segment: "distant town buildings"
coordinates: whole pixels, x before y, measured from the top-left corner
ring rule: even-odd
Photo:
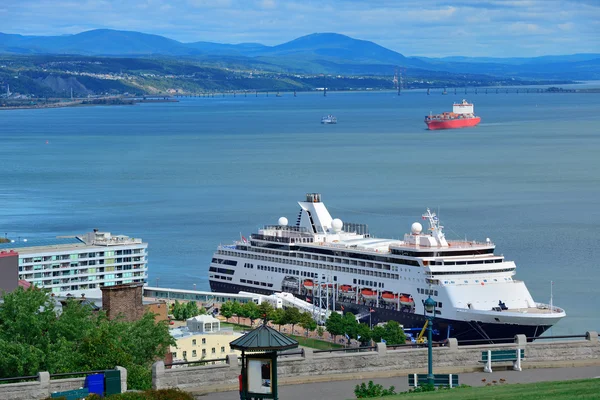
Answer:
[[[241,334],[233,332],[233,328],[221,328],[219,320],[209,315],[200,315],[195,317],[188,319],[185,327],[171,329],[171,334],[176,341],[176,347],[171,346],[171,351],[173,362],[182,361],[195,361],[217,359],[225,358],[226,355],[233,353],[240,354],[238,351],[232,351],[228,344]]]
[[[36,286],[50,290],[56,296],[71,296],[101,299],[101,287],[137,283],[145,284],[148,278],[147,257],[147,244],[140,239],[121,235],[114,236],[107,232],[95,231],[79,236],[45,239],[13,240],[7,243],[0,243],[0,251],[18,251],[18,273],[19,279],[27,281]]]

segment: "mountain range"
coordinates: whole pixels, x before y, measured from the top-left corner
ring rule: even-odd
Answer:
[[[447,57],[442,58],[408,57],[369,41],[360,40],[336,33],[315,33],[275,46],[267,46],[257,43],[225,44],[206,42],[184,43],[158,35],[136,32],[105,29],[98,29],[72,35],[54,36],[28,36],[0,33],[0,53],[18,55],[38,55],[47,54],[119,57],[138,57],[189,58],[217,65],[256,68],[280,72],[370,75],[390,75],[396,67],[405,67],[407,76],[417,69],[422,76],[423,70],[443,71],[455,74],[484,74],[502,77],[510,77],[530,79],[570,79],[575,80],[600,79],[600,54],[582,54],[528,58],[505,58]]]

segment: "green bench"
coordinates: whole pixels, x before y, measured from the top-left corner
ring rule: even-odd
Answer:
[[[449,387],[451,388],[459,385],[459,376],[455,374],[434,374],[434,387]],[[427,374],[408,374],[408,382],[409,386],[414,387],[422,386],[428,384]]]
[[[78,389],[60,392],[55,392],[51,394],[51,398],[64,398],[67,400],[76,400],[83,399],[87,396],[89,395],[89,390],[86,388],[82,388]]]
[[[521,361],[525,356],[524,349],[514,349],[512,350],[490,350],[482,352],[482,358],[479,362],[485,364],[484,372],[492,373],[492,363],[499,362],[513,362],[513,369],[517,371],[521,371]]]

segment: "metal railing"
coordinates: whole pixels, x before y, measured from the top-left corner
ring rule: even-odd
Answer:
[[[226,358],[221,358],[217,359],[210,359],[191,361],[184,361],[168,363],[164,363],[165,367],[172,366],[180,365],[197,364],[203,364],[219,362],[220,363],[226,363],[228,359]]]
[[[85,371],[73,372],[61,373],[49,374],[50,379],[57,378],[67,377],[71,376],[76,377],[84,377],[91,374],[105,373],[108,370],[97,370],[93,371]],[[38,375],[33,375],[29,376],[24,376],[4,378],[0,378],[0,384],[9,382],[18,381],[30,381],[38,379]]]
[[[104,373],[108,370],[97,370],[93,371],[73,372],[62,373],[50,374],[50,379],[54,378],[72,376],[78,375],[81,376],[86,376],[91,374],[95,374]]]
[[[512,337],[513,338],[481,339],[458,340],[458,346],[464,345],[487,344],[514,343],[516,338]],[[565,339],[586,339],[588,335],[584,334],[579,334],[575,335],[562,335],[548,336],[526,337],[527,342],[532,342],[535,340],[542,340]]]
[[[300,349],[300,350],[295,351],[278,353],[277,356],[280,357],[292,356],[299,355],[303,356],[304,354],[304,350]]]
[[[588,335],[584,334],[580,334],[576,335],[562,335],[548,336],[528,337],[527,338],[528,341],[532,340],[536,340],[557,339],[582,339],[580,338],[586,339]]]
[[[28,376],[14,377],[4,378],[0,378],[0,384],[7,382],[16,381],[23,381],[36,380],[38,379],[38,375],[34,375],[36,376]]]
[[[360,347],[349,347],[333,349],[314,350],[312,354],[323,353],[342,352],[346,353],[347,352],[363,352],[376,351],[377,347],[375,346],[362,346]]]

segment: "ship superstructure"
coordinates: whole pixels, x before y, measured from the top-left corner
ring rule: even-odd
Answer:
[[[461,240],[457,241],[447,240],[437,216],[428,209],[422,216],[429,228],[424,232],[421,223],[415,222],[402,240],[371,237],[365,224],[346,223],[330,215],[319,194],[309,193],[300,205],[300,211],[295,225],[289,225],[287,218],[281,217],[276,225],[266,225],[248,239],[244,238],[232,245],[219,246],[210,265],[209,279],[212,291],[236,293],[242,291],[269,294],[276,292],[289,292],[302,299],[366,317],[370,314],[373,323],[395,319],[406,328],[420,328],[424,325],[423,302],[430,295],[437,303],[435,325],[438,340],[453,336],[462,339],[492,339],[512,337],[516,334],[524,334],[530,337],[538,336],[566,315],[561,308],[535,302],[524,282],[514,279],[516,264],[494,253],[495,245],[488,239],[483,242]]]

